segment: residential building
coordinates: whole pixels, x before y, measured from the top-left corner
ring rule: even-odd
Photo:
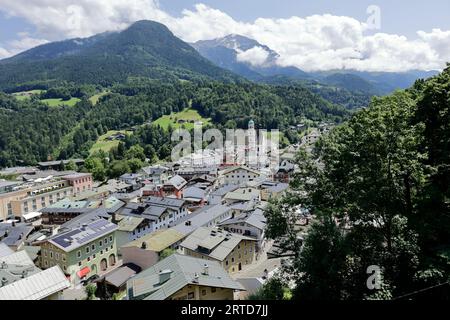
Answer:
[[[212,228],[200,227],[191,234],[180,244],[180,248],[183,250],[184,254],[202,259],[218,261],[227,272],[232,273],[242,270],[243,267],[252,263],[255,259],[255,255],[257,248],[256,240],[253,238],[229,232],[219,228]]]
[[[72,283],[79,283],[82,279],[92,275],[104,273],[117,264],[117,250],[115,234],[117,227],[116,225],[103,219],[101,219],[80,227],[57,235],[47,239],[39,244],[41,247],[41,256],[39,260],[40,267],[44,269],[59,265],[63,271],[68,277]]]
[[[268,181],[266,181],[260,186],[261,188],[261,200],[264,201],[268,201],[275,198],[281,197],[285,194],[289,187],[289,183],[280,183]]]
[[[130,279],[127,283],[127,300],[233,300],[235,291],[243,290],[242,286],[228,275],[218,262],[210,261],[206,262],[204,260],[177,254],[174,254],[161,261]]]
[[[75,173],[77,174],[68,175],[61,178],[67,181],[68,181],[69,185],[73,187],[73,192],[75,195],[85,191],[89,191],[92,190],[93,182],[92,175],[89,173]]]
[[[261,176],[261,172],[242,166],[237,167],[233,167],[228,169],[221,173],[220,180],[222,185],[227,184],[233,184],[240,185],[250,181],[252,181]]]
[[[18,251],[20,252],[11,253],[0,257],[0,300],[57,300],[61,299],[62,291],[69,288],[70,284],[58,265],[43,271],[36,267],[33,262],[25,251]]]
[[[181,198],[182,196],[182,191],[185,186],[186,186],[187,182],[185,179],[178,175],[175,175],[175,176],[171,178],[163,185],[162,189],[165,196],[169,196],[173,195],[177,198]]]
[[[0,223],[0,242],[6,245],[10,248],[15,251],[20,250],[25,244],[27,237],[31,234],[34,229],[34,226],[28,224],[22,223],[17,223],[13,222],[11,223]]]
[[[185,237],[185,234],[179,232],[172,228],[160,230],[144,236],[138,239],[128,243],[120,247],[123,263],[132,263],[144,269],[154,265],[159,261],[162,252],[167,249],[177,250],[180,244]]]

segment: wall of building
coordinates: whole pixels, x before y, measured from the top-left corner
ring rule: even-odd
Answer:
[[[233,290],[225,288],[217,288],[205,286],[193,285],[188,285],[168,298],[171,300],[233,300]]]
[[[115,232],[112,232],[99,239],[90,242],[70,252],[65,252],[49,242],[44,242],[41,246],[41,255],[39,264],[41,268],[46,269],[55,265],[59,265],[65,274],[70,275],[70,281],[73,283],[77,283],[81,281],[77,274],[77,272],[88,266],[91,270],[87,277],[105,272],[101,267],[102,260],[106,259],[107,267],[108,269],[117,264],[118,257]],[[115,259],[115,263],[111,265],[110,260],[111,255],[113,255]],[[88,247],[90,251],[86,251]]]
[[[19,200],[27,195],[27,189],[23,189],[25,190],[22,190],[0,194],[0,221],[6,221],[10,217],[13,215],[13,211],[11,202]]]
[[[259,175],[255,173],[242,169],[237,169],[224,175],[224,179],[223,180],[225,184],[235,184],[239,185],[246,182],[252,181],[258,177]]]

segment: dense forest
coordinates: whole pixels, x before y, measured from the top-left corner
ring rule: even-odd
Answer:
[[[199,81],[194,82],[186,81],[163,82],[141,78],[133,78],[125,83],[117,84],[109,88],[107,92],[95,105],[87,98],[102,89],[98,86],[76,84],[63,82],[29,99],[19,100],[10,95],[4,94],[0,95],[0,121],[5,124],[0,129],[0,167],[22,164],[30,164],[49,159],[65,159],[73,157],[88,157],[90,148],[98,138],[109,130],[133,129],[138,140],[145,135],[150,126],[140,127],[165,115],[191,107],[207,118],[211,118],[217,128],[246,128],[249,120],[253,119],[259,128],[271,129],[276,128],[287,133],[290,125],[295,125],[306,119],[317,121],[330,121],[338,123],[347,118],[350,114],[345,108],[333,104],[312,93],[301,86],[271,86],[254,84],[249,82],[237,84],[209,81],[205,82]],[[39,99],[54,98],[66,99],[74,96],[82,99],[74,106],[50,107],[42,103]],[[158,158],[165,159],[166,150],[159,151],[165,143],[152,144]],[[141,145],[145,149],[147,139],[141,139]]]
[[[298,156],[299,171],[292,183],[293,192],[281,200],[273,203],[267,213],[269,237],[280,241],[282,247],[295,252],[292,264],[286,265],[284,282],[290,280],[296,283],[293,298],[306,300],[327,299],[404,299],[449,298],[450,250],[450,102],[450,65],[443,73],[426,81],[420,80],[409,90],[397,92],[387,97],[374,99],[369,108],[357,112],[352,119],[331,132],[319,142],[312,156],[302,151]],[[304,240],[298,237],[296,225],[299,205],[316,216]],[[380,271],[375,290],[366,284],[374,284],[370,277],[378,267]],[[317,158],[324,166],[316,166]]]

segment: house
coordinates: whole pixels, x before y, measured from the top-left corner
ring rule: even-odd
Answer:
[[[233,273],[242,270],[243,266],[251,264],[254,261],[257,248],[256,240],[239,234],[235,234],[216,227],[200,227],[191,234],[180,244],[180,248],[183,250],[184,254],[195,257],[207,260],[211,260],[219,262],[224,269],[229,273]]]
[[[50,205],[39,210],[42,214],[41,216],[43,225],[61,225],[81,215],[95,210],[95,208],[91,207],[89,201],[74,201],[68,198],[65,198],[55,203]]]
[[[92,175],[89,173],[74,173],[76,174],[66,175],[68,176],[63,176],[62,179],[68,181],[69,185],[72,186],[74,195],[80,194],[81,192],[88,191],[92,190],[93,182]]]
[[[283,183],[289,183],[291,177],[294,172],[295,168],[295,166],[291,161],[287,160],[282,160],[276,171],[274,175],[274,181],[280,182]]]
[[[128,173],[121,175],[119,178],[120,181],[130,185],[134,185],[138,183],[142,179],[142,175],[140,174],[131,173]]]
[[[200,188],[195,186],[191,186],[186,188],[183,193],[183,199],[187,202],[190,207],[199,207],[203,206],[206,200],[206,191]]]
[[[228,206],[220,204],[215,205],[210,205],[206,206],[189,216],[181,222],[171,228],[185,235],[186,236],[190,234],[200,227],[211,227],[215,226],[219,223],[231,217],[234,211]]]
[[[12,253],[6,255],[0,256],[0,300],[57,300],[61,299],[62,291],[69,288],[70,284],[58,265],[43,271],[38,269],[25,251],[21,251]]]
[[[127,283],[127,300],[233,300],[235,290],[243,290],[242,285],[230,278],[230,277],[218,262],[210,261],[206,262],[204,260],[177,254],[173,254],[155,265],[145,270],[129,280]]]
[[[124,245],[120,249],[124,263],[132,263],[144,269],[154,265],[159,261],[162,252],[167,249],[177,250],[180,244],[185,237],[185,234],[179,232],[171,228],[169,229],[162,229],[150,234],[148,234],[138,239]]]
[[[256,253],[258,254],[264,246],[265,239],[265,235],[266,219],[263,210],[258,208],[256,209],[242,214],[224,221],[218,224],[218,226],[229,232],[240,234],[249,237],[254,238],[257,242],[257,248]]]
[[[118,227],[116,234],[116,243],[120,254],[121,254],[120,250],[121,246],[134,240],[138,239],[147,234],[153,231],[151,225],[152,221],[143,217],[127,216],[117,215],[114,222],[117,223]]]
[[[154,165],[156,166],[150,166],[142,168],[138,173],[141,174],[143,179],[146,179],[150,181],[155,184],[163,184],[167,182],[169,178],[169,175],[170,171],[168,167],[159,165]]]
[[[250,181],[252,181],[261,176],[261,173],[257,171],[243,166],[233,167],[226,170],[221,174],[220,180],[222,185],[231,184],[235,184],[240,185]]]
[[[265,181],[261,186],[261,200],[264,201],[269,201],[270,199],[274,199],[280,197],[281,197],[285,194],[289,187],[289,183],[280,183],[268,181]]]
[[[252,187],[243,187],[227,193],[224,198],[225,203],[230,204],[245,202],[251,202],[255,203],[260,201],[261,199],[261,195],[260,190],[257,189]]]
[[[227,184],[229,185],[224,185],[212,191],[209,196],[208,201],[209,204],[219,204],[223,202],[223,199],[228,192],[230,192],[234,191],[240,187],[237,185],[231,184]]]
[[[97,285],[97,290],[96,295],[111,296],[116,293],[120,293],[126,291],[127,281],[141,271],[141,268],[131,263],[127,263],[122,265],[110,272],[106,274],[96,281]]]
[[[28,224],[22,223],[18,223],[12,222],[14,223],[0,223],[0,243],[7,245],[11,249],[15,251],[20,250],[25,244],[26,239],[31,233],[34,229],[34,226]]]
[[[175,176],[171,178],[164,184],[162,189],[164,193],[165,197],[166,196],[174,195],[177,198],[181,198],[183,188],[186,186],[187,182],[185,179],[178,175],[175,175]]]
[[[61,170],[61,163],[65,164],[63,165],[67,165],[71,162],[78,166],[84,164],[84,160],[82,159],[73,159],[69,160],[60,160],[43,162],[39,162],[38,165],[39,169],[42,170],[52,170],[50,169],[57,170]]]
[[[116,225],[103,219],[98,220],[49,238],[40,243],[41,249],[41,256],[39,260],[39,267],[46,269],[58,265],[68,277],[72,283],[76,284],[88,276],[104,273],[110,268],[116,265],[117,261],[117,249],[115,235]]]

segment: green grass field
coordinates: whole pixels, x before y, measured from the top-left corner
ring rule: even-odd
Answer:
[[[93,105],[96,105],[101,97],[109,93],[106,91],[103,92],[99,93],[89,98],[89,99]]]
[[[17,92],[12,94],[17,100],[21,101],[29,99],[31,96],[32,95],[38,95],[45,91],[46,90],[31,90],[29,91]]]
[[[72,98],[69,100],[63,101],[63,100],[59,98],[60,99],[44,99],[40,101],[51,107],[56,107],[64,105],[69,106],[74,106],[77,102],[82,101],[78,98]]]
[[[112,130],[110,131],[109,131],[105,134],[99,137],[95,144],[92,146],[90,150],[90,154],[92,154],[97,151],[104,150],[102,151],[109,152],[113,147],[117,147],[120,141],[118,140],[113,140],[111,141],[107,140],[108,137],[114,134],[120,133],[129,134],[132,132],[130,131],[120,131]]]
[[[171,113],[173,114],[163,116],[153,122],[154,125],[158,125],[166,131],[170,124],[174,129],[182,128],[183,127],[189,130],[194,128],[194,122],[198,121],[202,121],[203,125],[210,124],[210,119],[203,118],[196,110],[192,109],[186,109],[177,113]],[[181,119],[184,123],[180,122]]]

